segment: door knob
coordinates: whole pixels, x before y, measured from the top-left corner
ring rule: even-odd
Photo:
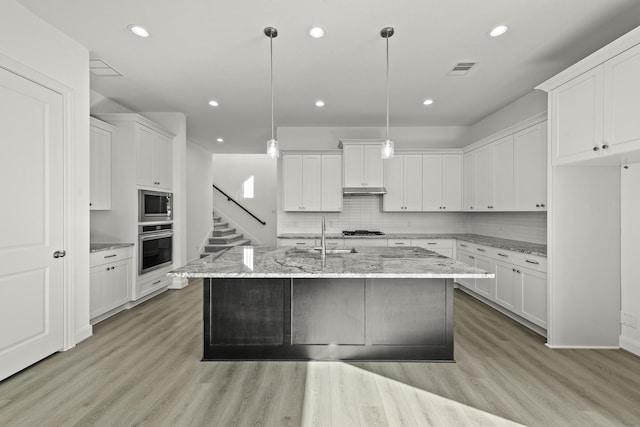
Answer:
[[[53,253],[53,257],[56,258],[61,258],[66,256],[66,251],[62,250],[60,251],[56,251]]]

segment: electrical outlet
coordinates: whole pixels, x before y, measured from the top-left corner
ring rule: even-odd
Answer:
[[[621,324],[634,329],[638,328],[637,327],[637,318],[636,316],[629,313],[622,312],[621,315]]]

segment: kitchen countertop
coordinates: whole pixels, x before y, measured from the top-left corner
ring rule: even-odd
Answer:
[[[90,243],[90,253],[119,249],[127,247],[134,246],[134,243]]]
[[[327,254],[324,263],[318,253],[309,253],[306,249],[288,247],[278,248],[259,246],[239,246],[230,249],[215,259],[208,257],[193,261],[185,266],[170,272],[168,275],[192,278],[353,278],[490,278],[495,276],[482,270],[422,248],[412,247],[405,248],[373,247],[355,247],[357,253],[339,254]]]
[[[452,239],[464,241],[516,252],[545,257],[547,256],[547,246],[543,244],[494,237],[481,235],[460,233],[389,233],[382,236],[344,236],[340,233],[327,233],[325,237],[328,239],[336,239],[340,238],[349,239]],[[289,239],[319,239],[321,235],[312,233],[285,233],[277,236],[278,238]]]

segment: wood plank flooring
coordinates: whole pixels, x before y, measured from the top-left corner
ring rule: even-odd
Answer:
[[[0,426],[392,426],[496,426],[520,424],[532,426],[640,426],[640,358],[620,350],[552,350],[544,347],[544,339],[459,291],[455,291],[455,363],[225,362],[201,362],[201,282],[195,281],[183,290],[169,291],[144,304],[102,322],[94,328],[94,336],[65,353],[58,353],[0,383]]]

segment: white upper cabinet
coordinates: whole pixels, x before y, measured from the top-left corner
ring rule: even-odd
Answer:
[[[343,142],[344,170],[344,187],[383,187],[383,161],[381,155],[381,143],[351,143]]]
[[[462,154],[425,154],[423,157],[422,175],[423,179],[422,184],[422,191],[423,211],[458,211],[462,210]]]
[[[514,209],[515,205],[514,168],[514,135],[509,135],[494,142],[494,174],[493,178],[494,194],[494,202],[491,209],[498,211],[510,211]]]
[[[422,155],[418,154],[397,154],[393,158],[385,160],[383,164],[385,180],[384,183],[387,193],[383,197],[383,211],[422,211],[422,184],[423,180],[422,175],[423,170],[422,159]]]
[[[546,135],[547,121],[541,123],[523,130],[514,135],[515,165],[515,181],[516,211],[546,210],[547,158],[547,140]]]
[[[282,165],[283,169],[282,180],[283,210],[288,211],[341,211],[342,204],[341,155],[303,154],[282,154]]]
[[[94,118],[90,118],[90,210],[107,210],[111,209],[111,156],[112,132],[115,127]]]
[[[477,182],[476,177],[477,155],[477,151],[471,151],[463,154],[463,209],[466,211],[474,211],[478,209],[477,200]]]
[[[343,190],[342,177],[342,155],[338,154],[322,154],[322,170],[321,177],[322,183],[321,187],[322,195],[321,197],[322,211],[342,211]]]
[[[640,123],[638,111],[638,102],[640,98],[640,45],[639,45],[616,56],[604,64],[604,131],[603,144],[609,147],[603,151],[608,154],[607,149],[612,153],[625,152],[640,149]]]
[[[152,187],[168,190],[172,189],[173,166],[172,161],[172,140],[169,138],[143,125],[136,124],[136,148],[137,170],[137,184],[141,186]]]
[[[603,67],[599,66],[573,79],[551,92],[551,105],[556,117],[551,123],[551,130],[554,139],[553,164],[559,164],[588,159],[600,154],[602,142],[603,120]]]
[[[490,144],[477,150],[476,169],[476,186],[477,208],[473,210],[484,211],[488,211],[494,209],[495,188],[494,187],[494,145]]]
[[[637,112],[637,103],[640,97],[640,54],[640,45],[636,45],[599,65],[564,83],[550,91],[552,113],[551,128],[553,164],[567,164],[577,162],[588,162],[594,160],[599,164],[605,164],[599,159],[618,154],[622,154],[640,150],[640,123]],[[614,160],[612,164],[620,164]]]

